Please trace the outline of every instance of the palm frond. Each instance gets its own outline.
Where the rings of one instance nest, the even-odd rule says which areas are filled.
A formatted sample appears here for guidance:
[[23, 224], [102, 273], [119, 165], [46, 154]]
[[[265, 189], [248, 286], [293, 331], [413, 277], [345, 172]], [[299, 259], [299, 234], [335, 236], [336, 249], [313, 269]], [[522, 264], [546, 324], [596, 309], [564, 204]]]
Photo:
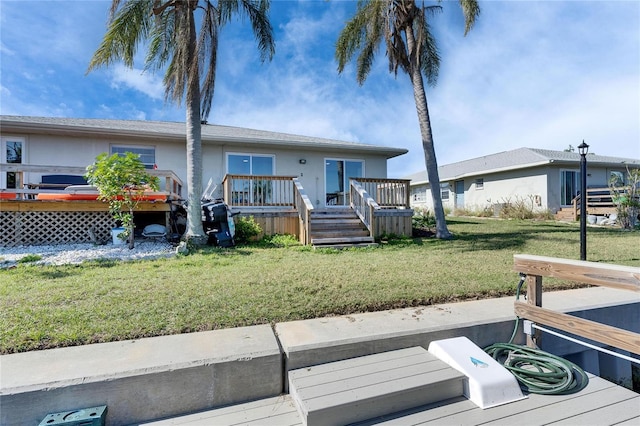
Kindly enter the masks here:
[[137, 48], [140, 42], [146, 38], [153, 24], [152, 11], [154, 0], [138, 0], [125, 2], [119, 10], [120, 0], [114, 0], [112, 7], [113, 14], [108, 24], [107, 31], [100, 45], [91, 59], [87, 72], [102, 66], [108, 66], [114, 62], [121, 60], [127, 67], [132, 67]]
[[201, 117], [205, 119], [209, 115], [211, 108], [214, 94], [217, 59], [219, 24], [219, 18], [218, 9], [208, 1], [204, 8], [204, 14], [200, 31], [200, 36], [198, 42], [198, 55], [200, 66], [200, 70], [204, 70], [204, 77], [201, 84]]
[[273, 35], [273, 29], [269, 20], [268, 15], [270, 4], [270, 0], [240, 0], [245, 12], [248, 16], [251, 23], [254, 35], [258, 44], [258, 48], [262, 62], [272, 59], [275, 52], [275, 43]]
[[465, 20], [465, 30], [464, 35], [466, 36], [472, 28], [475, 23], [476, 18], [480, 15], [480, 8], [479, 4], [477, 0], [459, 0], [459, 3], [462, 9]]
[[440, 57], [436, 39], [434, 37], [429, 24], [429, 18], [442, 11], [441, 6], [430, 6], [421, 8], [421, 13], [417, 14], [413, 22], [413, 30], [416, 37], [416, 48], [417, 60], [416, 65], [420, 68], [427, 80], [429, 86], [435, 86], [439, 75]]
[[338, 63], [338, 73], [342, 72], [349, 61], [359, 52], [356, 74], [359, 83], [363, 84], [370, 71], [377, 49], [383, 38], [386, 31], [387, 14], [386, 13], [389, 1], [362, 1], [358, 2], [357, 10], [353, 18], [347, 22], [337, 41], [335, 57]]

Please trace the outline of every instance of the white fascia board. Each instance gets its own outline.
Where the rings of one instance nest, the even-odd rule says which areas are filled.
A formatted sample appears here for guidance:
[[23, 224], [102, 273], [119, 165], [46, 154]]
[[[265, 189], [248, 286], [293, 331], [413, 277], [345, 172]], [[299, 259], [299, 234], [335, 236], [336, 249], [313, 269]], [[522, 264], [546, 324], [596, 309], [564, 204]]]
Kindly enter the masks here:
[[[539, 162], [533, 163], [529, 163], [520, 165], [503, 167], [501, 168], [489, 169], [476, 172], [471, 172], [453, 176], [448, 176], [440, 179], [441, 182], [448, 181], [458, 180], [463, 178], [496, 173], [507, 171], [531, 168], [545, 165], [550, 164], [556, 162], [553, 160], [544, 160]], [[411, 181], [410, 186], [420, 185], [425, 184], [429, 184], [428, 180], [423, 180], [419, 181]]]

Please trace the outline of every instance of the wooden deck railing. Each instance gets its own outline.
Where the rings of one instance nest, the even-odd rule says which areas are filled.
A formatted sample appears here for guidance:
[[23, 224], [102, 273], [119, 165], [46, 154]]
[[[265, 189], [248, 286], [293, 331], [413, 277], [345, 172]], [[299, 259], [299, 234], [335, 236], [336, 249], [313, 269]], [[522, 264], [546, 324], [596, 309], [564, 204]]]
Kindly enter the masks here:
[[[586, 214], [601, 215], [614, 213], [618, 209], [610, 190], [607, 186], [602, 188], [588, 188], [586, 191], [586, 206], [587, 210]], [[581, 194], [579, 194], [572, 200], [574, 216], [574, 220], [578, 219], [581, 213], [580, 208]], [[631, 188], [628, 187], [615, 188], [619, 196], [624, 196], [631, 193]]]
[[[515, 314], [519, 317], [582, 337], [640, 355], [640, 334], [592, 321], [542, 308], [542, 277], [551, 277], [611, 288], [640, 292], [640, 268], [616, 265], [529, 255], [514, 255], [514, 270], [526, 274], [527, 294], [527, 303], [516, 301], [514, 306]], [[527, 344], [534, 347], [540, 340], [540, 333], [537, 329], [533, 336], [527, 337]]]
[[374, 236], [375, 232], [375, 210], [379, 210], [381, 208], [378, 204], [361, 185], [360, 182], [354, 179], [350, 179], [350, 203], [351, 207], [356, 213], [370, 232], [370, 236]]
[[[53, 192], [59, 193], [59, 191], [52, 191], [51, 188], [69, 186], [61, 184], [44, 184], [40, 182], [27, 182], [25, 179], [25, 174], [33, 173], [39, 176], [43, 175], [71, 175], [84, 176], [86, 172], [86, 167], [34, 165], [28, 164], [0, 163], [0, 172], [6, 172], [15, 173], [15, 177], [16, 183], [15, 188], [0, 190], [6, 193], [15, 193], [17, 199], [24, 199], [34, 194]], [[160, 186], [159, 191], [166, 192], [170, 199], [180, 199], [182, 195], [182, 190], [183, 182], [172, 170], [159, 170], [148, 170], [149, 174], [159, 177]]]
[[229, 206], [236, 207], [294, 207], [294, 186], [293, 182], [294, 176], [249, 175], [242, 175], [226, 174], [223, 180], [223, 196], [225, 201]]
[[410, 180], [398, 179], [374, 178], [363, 178], [356, 178], [363, 188], [377, 203], [382, 208], [395, 208], [410, 209]]
[[293, 178], [294, 190], [294, 206], [298, 213], [300, 224], [299, 241], [305, 245], [309, 245], [311, 241], [311, 213], [314, 208], [312, 203], [306, 194], [302, 185], [297, 178]]

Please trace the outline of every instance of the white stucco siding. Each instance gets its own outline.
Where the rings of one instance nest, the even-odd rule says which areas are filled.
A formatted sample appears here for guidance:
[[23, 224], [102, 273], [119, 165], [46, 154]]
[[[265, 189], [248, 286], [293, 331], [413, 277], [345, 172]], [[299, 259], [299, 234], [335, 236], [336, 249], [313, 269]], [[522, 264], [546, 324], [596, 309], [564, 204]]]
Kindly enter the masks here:
[[[546, 208], [547, 189], [546, 176], [540, 173], [540, 169], [529, 172], [508, 172], [490, 175], [483, 177], [474, 178], [470, 181], [470, 185], [465, 195], [464, 203], [466, 209], [477, 210], [481, 210], [487, 207], [491, 207], [495, 204], [512, 203], [524, 201], [534, 210], [541, 210]], [[476, 184], [477, 179], [482, 179], [482, 190]]]
[[[316, 206], [324, 206], [325, 178], [325, 159], [356, 160], [364, 161], [364, 173], [366, 177], [385, 178], [387, 173], [387, 159], [384, 153], [371, 153], [370, 149], [352, 149], [315, 147], [301, 149], [293, 145], [271, 145], [267, 143], [262, 146], [244, 143], [215, 143], [204, 141], [202, 146], [203, 164], [203, 190], [210, 178], [218, 186], [217, 195], [222, 196], [222, 181], [227, 171], [227, 153], [237, 153], [274, 155], [274, 174], [281, 176], [297, 176], [302, 183], [309, 197]], [[3, 136], [13, 136], [23, 138], [26, 143], [24, 158], [24, 164], [48, 166], [71, 166], [84, 168], [93, 163], [97, 155], [104, 152], [111, 152], [112, 145], [142, 147], [153, 147], [155, 151], [155, 163], [160, 170], [172, 170], [183, 182], [183, 197], [187, 197], [186, 149], [184, 140], [156, 139], [145, 137], [102, 137], [98, 135], [79, 136], [53, 135], [38, 133], [7, 133]], [[42, 173], [27, 173], [25, 177], [25, 183], [37, 183], [41, 181]], [[306, 160], [304, 164], [299, 163], [301, 159]]]
[[[23, 158], [24, 164], [50, 166], [60, 166], [85, 167], [92, 164], [98, 154], [109, 151], [109, 141], [92, 138], [86, 138], [69, 137], [35, 134], [29, 135], [20, 135], [26, 139], [26, 152]], [[40, 183], [43, 173], [25, 173], [24, 179], [25, 183]]]

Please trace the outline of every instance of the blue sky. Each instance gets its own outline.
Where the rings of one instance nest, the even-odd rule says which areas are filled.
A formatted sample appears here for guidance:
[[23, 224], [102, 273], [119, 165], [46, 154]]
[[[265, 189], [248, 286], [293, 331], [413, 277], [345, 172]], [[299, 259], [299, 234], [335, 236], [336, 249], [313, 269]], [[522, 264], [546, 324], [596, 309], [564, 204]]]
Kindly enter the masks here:
[[[443, 59], [437, 86], [426, 88], [439, 165], [522, 147], [534, 147], [561, 150], [585, 140], [596, 154], [640, 158], [640, 1], [480, 1], [482, 11], [475, 28], [464, 38], [461, 14], [457, 2], [444, 1], [443, 12], [431, 21]], [[355, 1], [294, 1], [272, 0], [271, 20], [275, 31], [276, 54], [272, 62], [261, 65], [248, 23], [237, 20], [222, 30], [215, 96], [209, 123], [237, 126], [407, 148], [410, 153], [389, 162], [389, 176], [400, 177], [425, 169], [411, 85], [407, 76], [389, 74], [384, 50], [379, 51], [373, 71], [363, 86], [357, 84], [352, 66], [339, 76], [333, 56], [338, 34], [355, 9]], [[62, 1], [0, 0], [0, 113], [16, 115], [184, 121], [184, 108], [163, 102], [162, 74], [142, 73], [144, 49], [133, 71], [119, 64], [84, 75], [90, 59], [104, 34], [110, 1], [94, 0]]]

